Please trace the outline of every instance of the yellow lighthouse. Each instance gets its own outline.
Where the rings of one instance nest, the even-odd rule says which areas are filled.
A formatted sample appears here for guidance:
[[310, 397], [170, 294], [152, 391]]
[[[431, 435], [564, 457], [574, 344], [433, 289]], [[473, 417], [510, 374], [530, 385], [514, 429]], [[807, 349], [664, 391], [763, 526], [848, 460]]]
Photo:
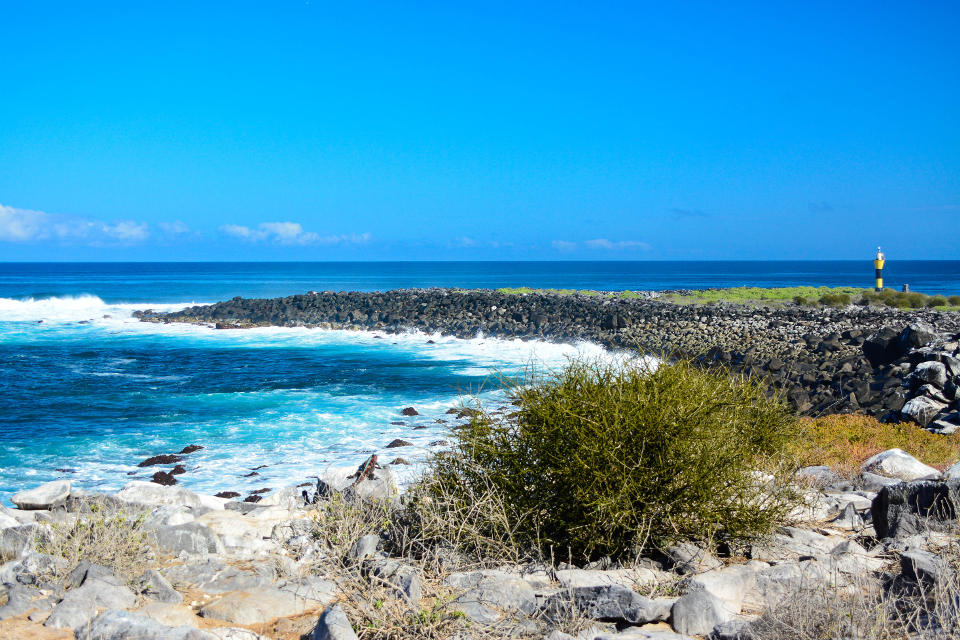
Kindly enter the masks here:
[[878, 248], [874, 262], [876, 282], [876, 291], [882, 291], [883, 287], [883, 281], [882, 272], [885, 261], [885, 257], [879, 246]]

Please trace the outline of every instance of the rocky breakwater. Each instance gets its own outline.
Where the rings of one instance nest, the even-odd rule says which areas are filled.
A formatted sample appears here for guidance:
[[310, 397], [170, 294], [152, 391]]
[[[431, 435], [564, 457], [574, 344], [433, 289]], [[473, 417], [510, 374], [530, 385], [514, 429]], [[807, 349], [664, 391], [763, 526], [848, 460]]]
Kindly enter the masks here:
[[[632, 349], [655, 354], [677, 354], [700, 359], [705, 364], [727, 366], [739, 373], [764, 375], [785, 392], [798, 410], [809, 414], [862, 411], [878, 416], [899, 417], [901, 394], [905, 403], [913, 389], [904, 387], [917, 357], [906, 352], [924, 345], [913, 343], [926, 334], [942, 341], [944, 351], [951, 351], [954, 335], [960, 332], [960, 314], [931, 311], [903, 311], [885, 307], [849, 305], [845, 307], [763, 306], [721, 303], [705, 305], [681, 304], [661, 300], [652, 292], [637, 296], [535, 293], [513, 294], [484, 290], [427, 289], [380, 292], [325, 292], [271, 299], [234, 299], [212, 305], [191, 307], [174, 313], [136, 312], [141, 321], [206, 324], [223, 330], [260, 326], [316, 327], [394, 332], [413, 330], [470, 338], [480, 333], [497, 337], [573, 341], [586, 340], [617, 349]], [[926, 328], [910, 336], [903, 352], [884, 351], [882, 358], [869, 351], [876, 342], [898, 338], [909, 324]], [[907, 356], [911, 367], [902, 367]]]
[[[400, 498], [389, 469], [365, 465], [352, 477], [328, 477], [306, 491], [299, 486], [276, 491], [255, 505], [200, 495], [181, 487], [134, 481], [113, 495], [82, 492], [61, 481], [18, 493], [15, 509], [0, 508], [0, 637], [168, 640], [355, 640], [377, 629], [397, 629], [396, 638], [419, 638], [417, 628], [463, 639], [524, 638], [558, 640], [660, 640], [777, 638], [776, 623], [797, 612], [814, 619], [824, 611], [800, 608], [810, 593], [844, 594], [847, 599], [862, 594], [865, 615], [875, 617], [884, 606], [917, 606], [913, 593], [958, 595], [959, 583], [948, 561], [955, 555], [960, 464], [943, 475], [896, 449], [869, 459], [855, 478], [841, 478], [825, 467], [804, 468], [796, 479], [805, 499], [783, 527], [767, 538], [712, 548], [681, 542], [624, 565], [604, 560], [590, 564], [477, 562], [444, 547], [411, 554], [385, 524]], [[89, 536], [78, 550], [65, 541], [105, 522], [126, 533], [107, 539]], [[953, 637], [957, 621], [930, 615], [922, 619], [933, 637]], [[125, 561], [116, 548], [131, 546], [137, 552]]]

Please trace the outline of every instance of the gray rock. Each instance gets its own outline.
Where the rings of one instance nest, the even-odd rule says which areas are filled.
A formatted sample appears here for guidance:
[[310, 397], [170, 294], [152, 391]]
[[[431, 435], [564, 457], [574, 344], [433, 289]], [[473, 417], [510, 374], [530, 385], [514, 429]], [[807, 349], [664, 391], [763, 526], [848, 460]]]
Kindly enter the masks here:
[[929, 529], [936, 530], [945, 530], [956, 525], [956, 514], [960, 512], [960, 480], [950, 480], [946, 482], [916, 481], [883, 488], [874, 499], [871, 508], [874, 528], [878, 539], [892, 538], [897, 539], [907, 538]]
[[96, 615], [98, 609], [124, 609], [136, 606], [136, 595], [114, 576], [98, 576], [91, 578], [85, 578], [82, 585], [78, 588], [68, 591], [64, 597], [44, 623], [47, 627], [78, 629], [87, 625]]
[[919, 585], [928, 589], [938, 584], [948, 583], [954, 576], [954, 571], [946, 560], [932, 553], [918, 549], [910, 549], [900, 554], [901, 577], [909, 583]]
[[125, 502], [153, 507], [166, 505], [199, 508], [205, 507], [203, 499], [195, 493], [179, 486], [163, 486], [152, 482], [134, 481], [129, 483], [115, 495], [119, 499]]
[[914, 370], [913, 375], [918, 379], [935, 386], [942, 390], [947, 381], [947, 372], [946, 367], [943, 363], [935, 361], [929, 361], [918, 364]]
[[416, 605], [422, 597], [422, 579], [418, 570], [413, 566], [392, 558], [384, 558], [375, 562], [371, 574], [376, 578], [392, 586], [411, 604]]
[[722, 563], [708, 551], [688, 542], [684, 542], [666, 547], [664, 553], [670, 561], [675, 571], [683, 575], [708, 571], [721, 567]]
[[87, 580], [93, 580], [97, 578], [113, 578], [114, 574], [109, 568], [102, 565], [90, 563], [88, 560], [81, 560], [70, 572], [64, 579], [64, 587], [68, 589], [79, 587]]
[[360, 537], [352, 546], [349, 553], [349, 557], [354, 563], [358, 563], [362, 561], [366, 558], [375, 556], [380, 542], [380, 536], [373, 534]]
[[828, 536], [806, 529], [795, 527], [782, 527], [778, 532], [762, 542], [752, 545], [750, 549], [750, 557], [756, 560], [767, 561], [777, 561], [794, 558], [798, 556], [812, 556], [829, 554], [843, 539], [837, 536]]
[[903, 450], [895, 448], [881, 452], [865, 461], [861, 467], [862, 471], [874, 473], [906, 481], [921, 479], [931, 479], [940, 477], [940, 472], [936, 469], [924, 464]]
[[10, 560], [18, 558], [26, 552], [33, 551], [36, 547], [36, 541], [37, 537], [43, 534], [44, 530], [40, 525], [34, 524], [26, 524], [7, 528], [0, 530], [0, 560]]
[[693, 591], [682, 597], [673, 605], [671, 617], [673, 628], [679, 633], [689, 635], [705, 635], [711, 633], [715, 627], [730, 620], [733, 613], [726, 608], [723, 602], [708, 592], [704, 591]]
[[960, 480], [960, 462], [957, 462], [948, 468], [944, 473], [944, 478], [948, 480]]
[[14, 494], [11, 500], [19, 508], [25, 510], [46, 510], [55, 504], [65, 499], [70, 495], [71, 487], [71, 481], [59, 480], [46, 483], [33, 489], [21, 491]]
[[204, 631], [185, 626], [177, 627], [168, 627], [148, 617], [124, 611], [111, 610], [104, 612], [76, 630], [76, 640], [220, 640], [217, 635]]
[[638, 625], [667, 620], [670, 615], [673, 599], [651, 599], [640, 595], [625, 587], [618, 585], [601, 586], [574, 588], [570, 595], [574, 603], [584, 615], [595, 620]]
[[261, 563], [253, 565], [252, 570], [242, 569], [227, 565], [217, 558], [208, 558], [200, 561], [193, 561], [161, 570], [161, 574], [175, 587], [196, 588], [213, 594], [255, 589], [272, 584], [275, 576], [273, 568]]
[[189, 522], [181, 525], [159, 527], [154, 532], [158, 547], [162, 550], [175, 555], [182, 553], [193, 555], [210, 553], [214, 554], [224, 552], [224, 547], [218, 536], [208, 527], [196, 522]]
[[733, 619], [716, 626], [710, 636], [710, 640], [751, 640], [755, 637], [751, 632], [751, 622], [746, 620]]
[[316, 609], [328, 603], [333, 597], [334, 590], [332, 584], [327, 583], [330, 587], [322, 592], [324, 599], [318, 600], [307, 596], [308, 592], [311, 596], [321, 591], [316, 585], [308, 586], [302, 589], [290, 588], [263, 587], [255, 590], [230, 592], [202, 607], [199, 612], [202, 617], [222, 620], [232, 623], [246, 625], [262, 623], [278, 617], [290, 617], [300, 615], [312, 609]]
[[371, 477], [362, 481], [355, 486], [348, 487], [342, 491], [345, 498], [352, 499], [387, 501], [394, 501], [398, 499], [398, 489], [393, 471], [388, 467], [383, 467], [375, 470]]
[[455, 573], [450, 575], [446, 581], [447, 585], [467, 590], [454, 601], [454, 607], [462, 612], [473, 621], [483, 624], [491, 624], [500, 620], [504, 613], [514, 613], [518, 612], [529, 615], [537, 610], [537, 602], [534, 590], [527, 582], [511, 574], [501, 571], [485, 570], [469, 573]]
[[799, 479], [803, 479], [820, 486], [827, 486], [838, 482], [843, 479], [828, 466], [824, 465], [818, 465], [816, 466], [810, 466], [799, 469], [796, 474]]
[[709, 593], [721, 601], [729, 611], [736, 612], [740, 611], [746, 598], [754, 591], [758, 573], [769, 568], [768, 564], [754, 561], [746, 564], [728, 566], [690, 578], [688, 584], [690, 591], [702, 590]]
[[911, 420], [922, 427], [926, 427], [940, 412], [946, 408], [946, 404], [925, 396], [916, 396], [905, 403], [901, 410], [901, 415]]
[[357, 640], [357, 637], [353, 630], [347, 617], [339, 605], [327, 608], [321, 615], [315, 628], [311, 636], [312, 640]]
[[22, 615], [37, 607], [32, 601], [41, 595], [37, 589], [18, 584], [5, 585], [7, 603], [0, 607], [0, 621], [13, 617]]
[[891, 478], [868, 472], [863, 472], [860, 476], [858, 482], [864, 490], [875, 493], [880, 491], [883, 487], [895, 485], [903, 481], [897, 478]]
[[830, 522], [831, 526], [842, 530], [853, 531], [858, 531], [864, 528], [865, 524], [862, 518], [857, 511], [853, 502], [848, 502], [839, 516]]
[[137, 578], [135, 582], [135, 586], [140, 594], [155, 601], [172, 604], [179, 604], [182, 600], [182, 595], [174, 589], [164, 576], [155, 570], [150, 569]]

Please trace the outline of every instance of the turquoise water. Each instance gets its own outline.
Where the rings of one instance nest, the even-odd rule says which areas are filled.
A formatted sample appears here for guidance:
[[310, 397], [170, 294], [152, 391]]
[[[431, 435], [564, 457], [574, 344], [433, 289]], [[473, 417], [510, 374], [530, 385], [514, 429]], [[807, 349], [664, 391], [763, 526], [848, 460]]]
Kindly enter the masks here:
[[[360, 332], [273, 328], [221, 332], [204, 327], [140, 323], [129, 315], [139, 304], [107, 304], [95, 296], [25, 300], [0, 299], [0, 500], [6, 501], [15, 490], [56, 478], [71, 478], [79, 487], [116, 490], [132, 479], [148, 479], [152, 471], [135, 467], [143, 458], [160, 453], [174, 453], [192, 443], [206, 448], [189, 456], [181, 483], [198, 491], [250, 490], [298, 483], [331, 467], [355, 466], [374, 451], [386, 462], [400, 455], [414, 464], [437, 446], [456, 419], [444, 412], [477, 390], [488, 402], [497, 400], [492, 372], [515, 373], [532, 361], [553, 367], [577, 351], [599, 353], [599, 348], [479, 338], [467, 340], [412, 334], [397, 336]], [[414, 443], [412, 447], [384, 449], [396, 437]], [[410, 419], [399, 414], [405, 406], [413, 406], [422, 414]], [[403, 479], [416, 471], [414, 467], [397, 467]], [[152, 307], [173, 309], [183, 305], [169, 304]], [[257, 476], [243, 477], [261, 465]]]
[[[366, 290], [434, 286], [485, 287], [520, 286], [607, 289], [653, 289], [743, 285], [772, 286], [800, 284], [871, 286], [872, 264], [865, 262], [559, 263], [16, 264], [0, 262], [0, 501], [7, 502], [14, 491], [52, 479], [69, 478], [84, 488], [118, 489], [131, 479], [147, 479], [152, 472], [136, 467], [143, 458], [198, 443], [206, 448], [189, 456], [181, 483], [199, 491], [250, 490], [298, 483], [331, 467], [354, 467], [373, 451], [388, 461], [399, 455], [415, 463], [437, 448], [453, 422], [445, 411], [479, 388], [486, 402], [498, 399], [493, 372], [516, 373], [532, 362], [553, 368], [575, 353], [601, 354], [593, 345], [566, 346], [478, 337], [469, 341], [414, 334], [395, 336], [353, 332], [274, 328], [221, 332], [202, 327], [139, 323], [130, 316], [134, 309], [170, 309], [234, 297], [268, 297], [318, 290]], [[887, 284], [909, 282], [916, 291], [960, 293], [960, 262], [888, 262]], [[413, 447], [385, 449], [395, 437], [413, 442]], [[400, 408], [413, 405], [422, 416], [402, 418]], [[398, 468], [404, 480], [417, 471], [415, 466]]]

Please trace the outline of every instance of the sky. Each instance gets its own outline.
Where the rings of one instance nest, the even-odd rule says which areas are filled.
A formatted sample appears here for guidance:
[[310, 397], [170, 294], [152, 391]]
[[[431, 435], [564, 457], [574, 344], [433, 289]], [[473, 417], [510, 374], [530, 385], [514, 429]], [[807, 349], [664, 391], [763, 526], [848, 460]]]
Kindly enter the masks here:
[[960, 2], [944, 2], [481, 2], [332, 3], [311, 1], [39, 2], [0, 1], [0, 260], [513, 260], [864, 259], [882, 244], [888, 259], [960, 259]]

